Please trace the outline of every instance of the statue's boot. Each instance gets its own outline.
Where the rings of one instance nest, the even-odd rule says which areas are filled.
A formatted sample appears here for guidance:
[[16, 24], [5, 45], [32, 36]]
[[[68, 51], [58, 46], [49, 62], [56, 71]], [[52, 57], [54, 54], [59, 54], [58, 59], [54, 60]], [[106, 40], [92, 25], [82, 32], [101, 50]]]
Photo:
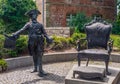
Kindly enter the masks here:
[[42, 70], [42, 71], [39, 72], [39, 76], [41, 77], [46, 76], [49, 74], [47, 73], [46, 72]]
[[37, 64], [38, 66], [37, 61], [38, 63], [37, 57], [38, 56], [34, 55], [33, 56], [34, 68], [34, 69], [31, 73], [37, 72], [38, 71], [37, 68]]
[[39, 68], [39, 76], [42, 77], [47, 75], [47, 73], [42, 69], [42, 65], [40, 63]]
[[37, 72], [37, 67], [35, 67], [33, 71], [31, 73]]

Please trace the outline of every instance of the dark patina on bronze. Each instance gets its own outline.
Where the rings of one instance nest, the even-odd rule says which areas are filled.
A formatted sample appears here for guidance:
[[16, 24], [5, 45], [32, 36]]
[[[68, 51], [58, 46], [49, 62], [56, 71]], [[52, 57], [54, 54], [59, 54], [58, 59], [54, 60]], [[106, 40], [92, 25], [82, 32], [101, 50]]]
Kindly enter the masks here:
[[[111, 53], [113, 45], [113, 40], [110, 39], [110, 34], [112, 26], [112, 25], [108, 23], [100, 18], [96, 18], [89, 23], [84, 26], [86, 34], [86, 38], [85, 39], [81, 39], [79, 40], [77, 46], [78, 54], [77, 58], [78, 56], [78, 67], [79, 65], [78, 69], [80, 67], [81, 59], [87, 59], [87, 63], [86, 66], [88, 66], [89, 60], [89, 59], [98, 60], [100, 61], [101, 60], [105, 62], [106, 69], [105, 70], [106, 74], [108, 75], [112, 74], [108, 71], [108, 66]], [[80, 46], [81, 40], [86, 40], [87, 42], [87, 49], [81, 50], [81, 44]], [[81, 72], [81, 70], [76, 69], [78, 70], [73, 70], [76, 71], [72, 73], [77, 73]], [[81, 74], [80, 74], [78, 75], [83, 75]], [[96, 74], [95, 74], [94, 75], [98, 75]], [[105, 75], [103, 74], [102, 74], [101, 75]], [[74, 75], [76, 74], [72, 74]], [[92, 76], [94, 77], [96, 76]], [[102, 77], [104, 76], [100, 76]]]
[[[37, 21], [37, 17], [40, 13], [41, 15], [40, 11], [36, 10], [38, 9], [34, 9], [32, 10], [31, 10], [25, 13], [25, 15], [29, 16], [31, 20], [31, 21], [26, 23], [24, 27], [16, 32], [11, 36], [9, 36], [5, 35], [6, 39], [5, 42], [5, 46], [3, 47], [8, 48], [14, 48], [15, 46], [14, 44], [16, 40], [22, 32], [26, 31], [30, 32], [27, 34], [29, 34], [28, 37], [29, 38], [28, 43], [28, 47], [29, 53], [32, 57], [33, 55], [34, 68], [33, 72], [35, 72], [39, 71], [39, 76], [41, 76], [41, 77], [45, 75], [48, 75], [43, 71], [42, 64], [42, 58], [44, 51], [44, 39], [45, 37], [48, 44], [51, 43], [52, 43], [52, 39], [48, 37], [48, 36], [42, 24]], [[12, 43], [7, 42], [9, 39], [11, 42]]]

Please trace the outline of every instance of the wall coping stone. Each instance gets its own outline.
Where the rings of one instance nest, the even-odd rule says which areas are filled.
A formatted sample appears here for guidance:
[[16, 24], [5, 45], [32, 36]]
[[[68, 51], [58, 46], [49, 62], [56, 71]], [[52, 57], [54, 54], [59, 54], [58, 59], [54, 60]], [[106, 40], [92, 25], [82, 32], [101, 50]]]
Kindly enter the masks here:
[[[54, 53], [44, 54], [43, 59], [43, 63], [50, 63], [59, 62], [72, 61], [77, 60], [77, 52], [56, 52], [58, 53]], [[16, 68], [24, 67], [33, 65], [33, 63], [32, 56], [21, 56], [23, 57], [11, 58], [5, 59], [8, 65], [8, 70]], [[113, 53], [110, 58], [110, 61], [115, 62], [116, 62], [120, 63], [120, 54], [117, 54]]]

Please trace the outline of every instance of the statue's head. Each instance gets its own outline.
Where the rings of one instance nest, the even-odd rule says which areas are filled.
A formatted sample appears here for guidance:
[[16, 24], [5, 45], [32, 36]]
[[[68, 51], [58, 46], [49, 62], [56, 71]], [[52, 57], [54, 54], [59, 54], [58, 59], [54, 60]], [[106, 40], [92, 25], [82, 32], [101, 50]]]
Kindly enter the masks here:
[[97, 18], [95, 15], [94, 20], [95, 21], [101, 21], [102, 19], [102, 17], [98, 16]]
[[31, 10], [25, 13], [25, 15], [30, 17], [32, 20], [36, 20], [38, 15], [42, 13], [38, 10], [36, 9], [32, 9], [34, 10]]

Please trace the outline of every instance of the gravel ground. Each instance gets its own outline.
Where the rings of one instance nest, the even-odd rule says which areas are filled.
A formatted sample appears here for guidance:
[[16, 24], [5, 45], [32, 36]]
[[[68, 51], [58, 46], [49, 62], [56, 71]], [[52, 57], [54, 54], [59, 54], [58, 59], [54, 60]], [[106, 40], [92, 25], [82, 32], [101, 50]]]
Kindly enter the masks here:
[[[33, 68], [33, 66], [21, 68], [17, 69], [7, 72], [0, 74], [0, 84], [64, 84], [64, 80], [66, 75], [67, 75], [69, 71], [75, 63], [76, 64], [78, 63], [73, 61], [72, 61], [70, 62], [64, 62], [58, 63], [48, 64], [44, 64], [43, 67], [45, 71], [49, 73], [48, 76], [46, 76], [42, 78], [38, 76], [38, 73], [31, 73], [31, 72]], [[110, 66], [111, 66], [115, 67], [120, 68], [120, 63], [114, 63], [110, 62]], [[98, 64], [102, 65], [105, 63], [91, 61], [90, 64]], [[81, 62], [84, 63], [86, 62]]]

